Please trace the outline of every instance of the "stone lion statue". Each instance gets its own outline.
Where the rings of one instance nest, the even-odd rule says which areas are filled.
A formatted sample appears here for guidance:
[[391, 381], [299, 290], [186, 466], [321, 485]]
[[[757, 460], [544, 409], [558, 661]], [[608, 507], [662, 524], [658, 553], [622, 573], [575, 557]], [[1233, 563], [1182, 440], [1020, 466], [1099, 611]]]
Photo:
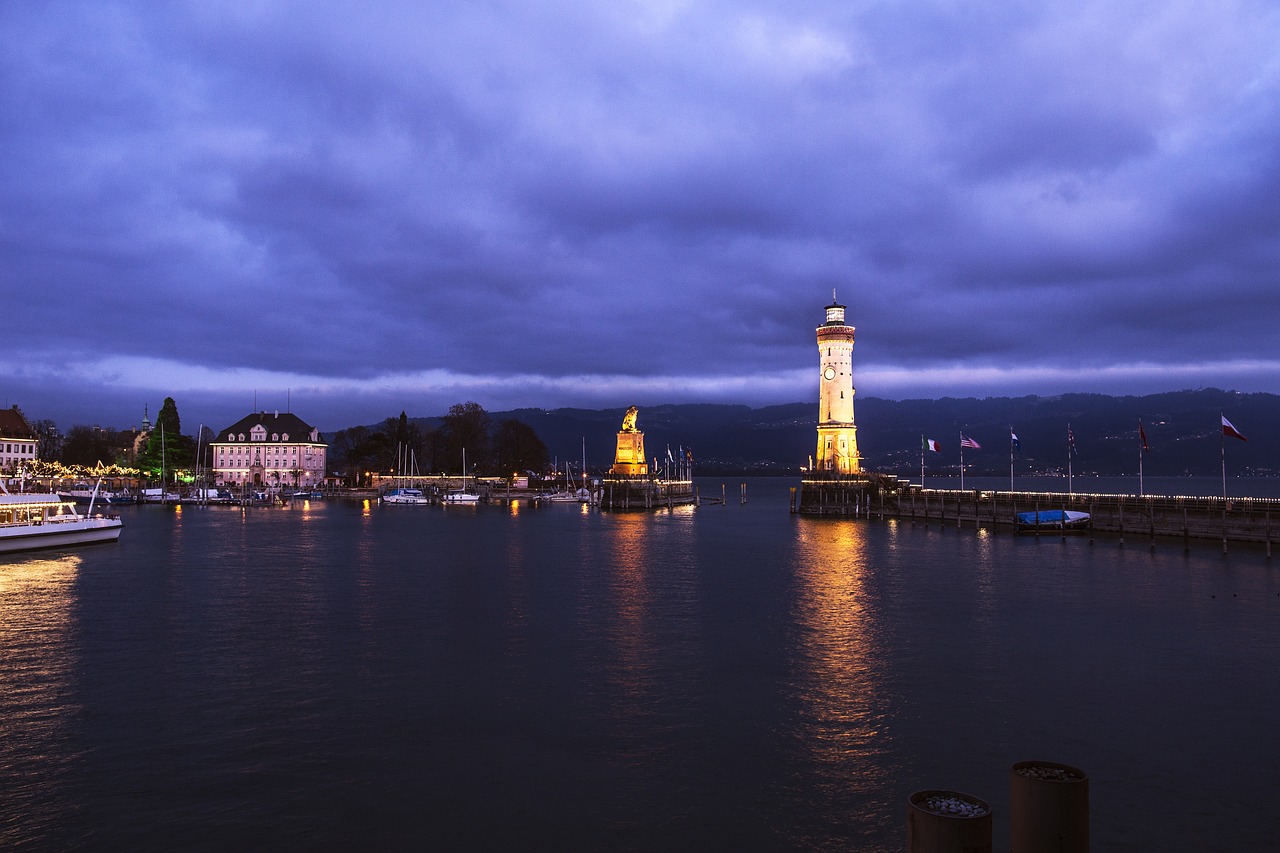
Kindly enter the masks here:
[[638, 409], [634, 406], [630, 406], [627, 411], [622, 422], [622, 431], [627, 432], [632, 432], [636, 431], [636, 424]]

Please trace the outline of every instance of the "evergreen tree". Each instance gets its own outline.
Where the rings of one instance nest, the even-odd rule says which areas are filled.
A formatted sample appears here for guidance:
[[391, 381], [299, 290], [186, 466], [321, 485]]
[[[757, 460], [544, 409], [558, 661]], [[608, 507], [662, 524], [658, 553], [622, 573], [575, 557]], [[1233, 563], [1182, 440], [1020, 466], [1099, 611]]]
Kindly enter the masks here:
[[176, 404], [172, 397], [166, 397], [157, 416], [155, 425], [148, 437], [146, 444], [139, 453], [135, 465], [144, 476], [155, 477], [160, 475], [162, 467], [167, 471], [183, 468], [190, 468], [194, 464], [195, 440], [181, 434], [180, 420]]

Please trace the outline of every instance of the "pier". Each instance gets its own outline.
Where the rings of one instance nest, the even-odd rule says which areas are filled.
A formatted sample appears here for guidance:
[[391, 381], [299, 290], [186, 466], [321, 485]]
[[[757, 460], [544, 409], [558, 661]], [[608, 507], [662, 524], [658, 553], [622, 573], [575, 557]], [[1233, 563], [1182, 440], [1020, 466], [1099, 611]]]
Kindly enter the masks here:
[[698, 497], [691, 480], [667, 480], [643, 475], [639, 476], [609, 476], [602, 479], [599, 505], [602, 509], [616, 511], [651, 509], [698, 503]]
[[[800, 514], [857, 517], [880, 520], [893, 519], [955, 527], [1015, 532], [1017, 513], [1050, 510], [1089, 512], [1091, 523], [1086, 533], [1105, 533], [1126, 540], [1155, 542], [1156, 538], [1178, 538], [1189, 548], [1191, 540], [1218, 540], [1225, 549], [1228, 542], [1249, 542], [1263, 545], [1269, 558], [1273, 542], [1280, 538], [1280, 500], [1261, 498], [1131, 495], [942, 489], [925, 489], [888, 476], [864, 475], [857, 478], [806, 479], [792, 491], [791, 512]], [[1053, 536], [1078, 535], [1048, 528], [1041, 533], [1030, 531], [1032, 535]]]

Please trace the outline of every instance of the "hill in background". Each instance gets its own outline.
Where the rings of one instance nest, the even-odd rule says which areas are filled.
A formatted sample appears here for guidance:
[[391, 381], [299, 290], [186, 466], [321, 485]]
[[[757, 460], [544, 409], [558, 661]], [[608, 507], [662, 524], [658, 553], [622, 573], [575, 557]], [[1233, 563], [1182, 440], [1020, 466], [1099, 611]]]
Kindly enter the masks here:
[[[1272, 426], [1280, 422], [1280, 395], [1206, 389], [1137, 396], [1070, 394], [1052, 397], [958, 398], [895, 401], [870, 397], [857, 399], [858, 443], [868, 470], [919, 476], [922, 438], [937, 439], [943, 451], [925, 454], [929, 474], [958, 473], [960, 431], [982, 444], [979, 450], [966, 449], [964, 456], [968, 474], [999, 476], [1009, 473], [1010, 427], [1022, 444], [1015, 463], [1020, 474], [1066, 473], [1068, 425], [1074, 433], [1077, 453], [1072, 462], [1073, 473], [1111, 476], [1137, 473], [1140, 448], [1137, 424], [1143, 423], [1150, 449], [1143, 461], [1144, 472], [1151, 476], [1216, 475], [1221, 471], [1220, 415], [1224, 414], [1249, 440], [1227, 439], [1227, 474], [1269, 476], [1280, 473], [1280, 442]], [[699, 474], [798, 474], [815, 450], [817, 402], [753, 408], [742, 405], [692, 404], [640, 407], [639, 422], [650, 459], [691, 450]], [[597, 472], [612, 464], [616, 436], [626, 407], [614, 409], [525, 409], [489, 413], [495, 422], [510, 418], [531, 425], [557, 458], [578, 461], [585, 452], [589, 469]], [[416, 419], [428, 426], [438, 426], [439, 418]]]

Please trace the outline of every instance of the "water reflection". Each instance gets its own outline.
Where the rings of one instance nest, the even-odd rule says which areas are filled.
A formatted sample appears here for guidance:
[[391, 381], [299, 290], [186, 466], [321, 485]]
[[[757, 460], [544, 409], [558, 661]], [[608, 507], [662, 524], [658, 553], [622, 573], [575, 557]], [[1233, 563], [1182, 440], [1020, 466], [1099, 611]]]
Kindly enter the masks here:
[[799, 761], [794, 771], [793, 789], [817, 798], [814, 823], [826, 822], [829, 826], [810, 825], [797, 829], [798, 841], [807, 846], [819, 840], [864, 831], [890, 818], [886, 810], [890, 740], [880, 660], [884, 657], [871, 580], [874, 574], [863, 524], [853, 521], [803, 521], [798, 524], [794, 569], [798, 592], [793, 606], [792, 672], [791, 687], [797, 707], [792, 744]]
[[67, 747], [71, 722], [78, 709], [72, 697], [72, 677], [78, 664], [74, 630], [75, 583], [81, 559], [77, 554], [0, 564], [0, 790], [7, 813], [20, 816], [17, 821], [0, 821], [0, 849], [8, 849], [41, 834], [60, 819], [60, 812], [66, 808], [61, 789], [73, 751]]
[[[588, 629], [600, 635], [598, 668], [606, 674], [605, 692], [594, 698], [599, 717], [612, 725], [614, 758], [634, 767], [644, 765], [651, 773], [670, 766], [680, 732], [688, 726], [694, 674], [693, 653], [698, 633], [695, 558], [691, 552], [692, 516], [689, 512], [614, 513], [606, 519], [610, 534], [603, 539], [599, 567], [609, 578]], [[584, 648], [598, 645], [589, 641]]]
[[607, 590], [607, 603], [613, 612], [604, 615], [607, 620], [606, 635], [615, 656], [608, 667], [612, 683], [620, 692], [631, 712], [635, 713], [651, 686], [653, 650], [647, 625], [649, 618], [649, 604], [650, 540], [648, 535], [651, 519], [639, 513], [621, 513], [611, 517], [613, 530], [606, 541], [604, 563], [610, 579]]

